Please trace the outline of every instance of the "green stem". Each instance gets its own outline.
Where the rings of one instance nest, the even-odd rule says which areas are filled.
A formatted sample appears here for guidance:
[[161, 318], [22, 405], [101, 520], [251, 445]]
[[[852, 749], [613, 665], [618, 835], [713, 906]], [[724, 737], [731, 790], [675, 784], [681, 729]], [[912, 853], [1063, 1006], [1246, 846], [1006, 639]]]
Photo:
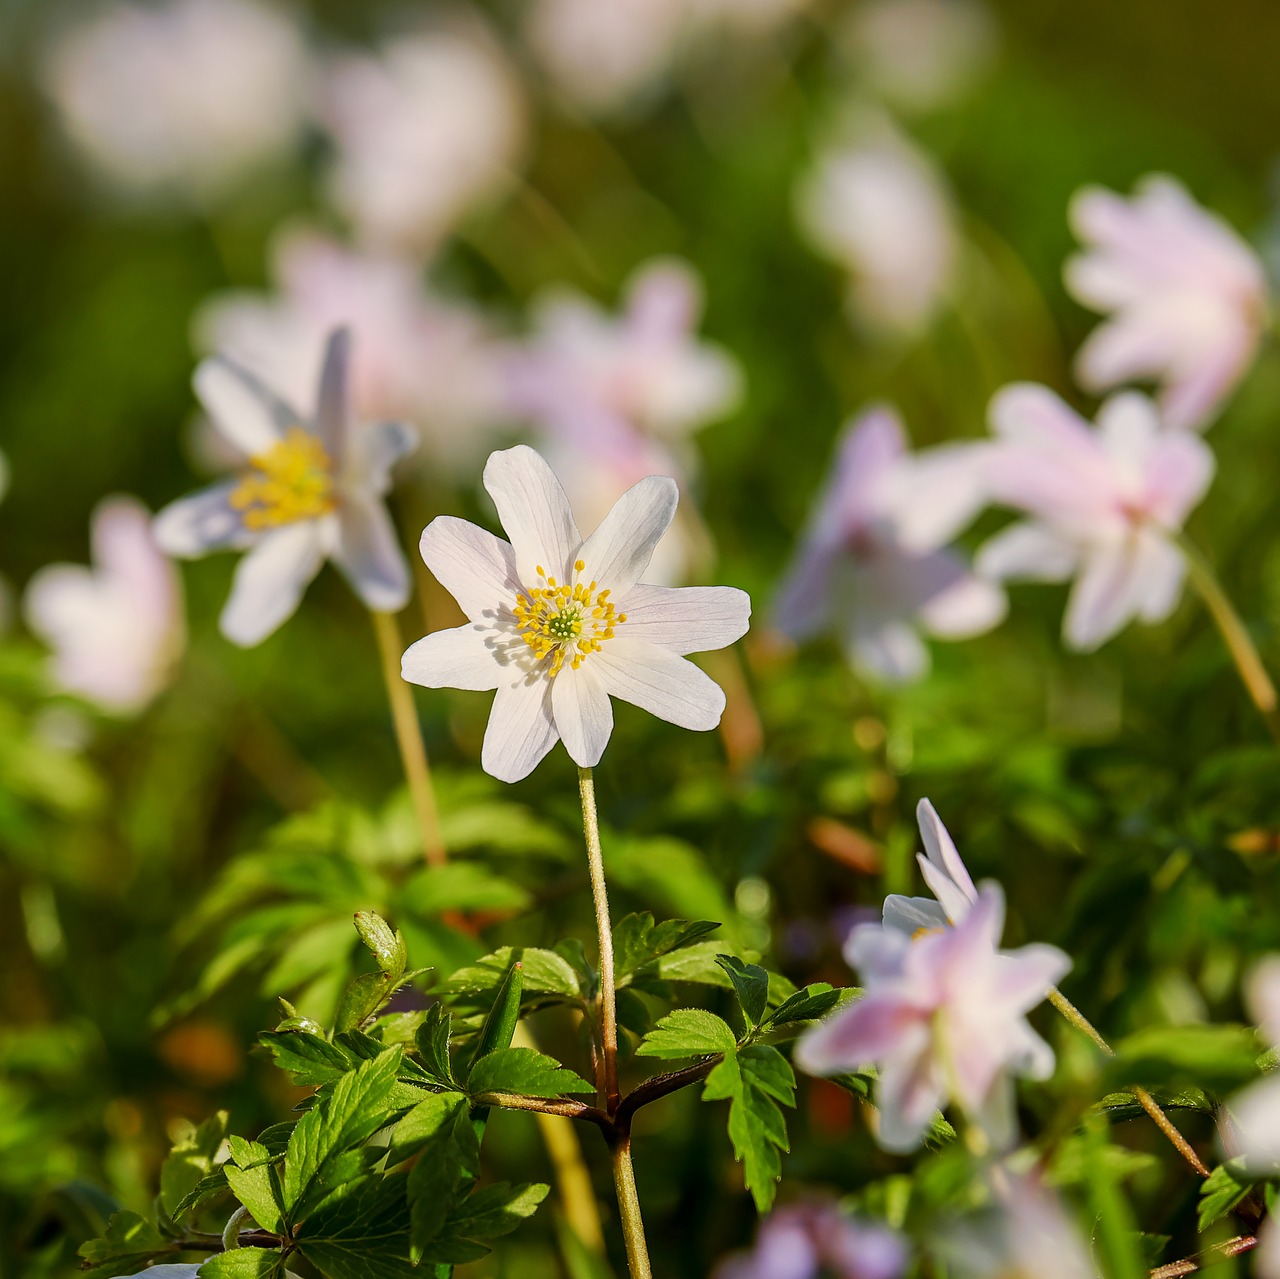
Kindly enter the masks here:
[[1249, 632], [1218, 580], [1210, 564], [1185, 534], [1178, 533], [1177, 542], [1188, 568], [1189, 578], [1208, 609], [1236, 666], [1244, 686], [1275, 740], [1280, 744], [1280, 699]]
[[[1206, 1178], [1210, 1175], [1210, 1170], [1146, 1089], [1135, 1086], [1131, 1091], [1139, 1103], [1178, 1152], [1199, 1176]], [[1088, 1037], [1108, 1056], [1115, 1056], [1114, 1050], [1075, 1005], [1056, 987], [1051, 987], [1048, 993], [1049, 1001], [1065, 1019]]]
[[612, 1168], [626, 1250], [630, 1279], [653, 1279], [631, 1157], [629, 1136], [623, 1134], [612, 1149]]

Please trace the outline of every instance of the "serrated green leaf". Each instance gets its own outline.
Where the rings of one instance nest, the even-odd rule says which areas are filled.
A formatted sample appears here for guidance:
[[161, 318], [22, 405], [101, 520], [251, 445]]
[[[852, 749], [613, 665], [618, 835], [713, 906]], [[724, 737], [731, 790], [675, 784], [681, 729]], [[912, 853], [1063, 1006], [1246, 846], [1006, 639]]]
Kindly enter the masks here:
[[262, 1163], [247, 1169], [228, 1164], [223, 1170], [227, 1185], [261, 1228], [275, 1234], [281, 1233], [283, 1229], [282, 1209], [279, 1201], [277, 1184], [270, 1164]]
[[1232, 1211], [1247, 1197], [1257, 1182], [1246, 1170], [1242, 1161], [1236, 1160], [1225, 1163], [1214, 1169], [1201, 1185], [1198, 1209], [1198, 1229], [1202, 1232]]
[[[411, 1255], [415, 1262], [424, 1261], [432, 1244], [446, 1229], [446, 1222], [454, 1206], [479, 1172], [480, 1160], [478, 1139], [466, 1104], [458, 1102], [410, 1173], [407, 1192], [410, 1216]], [[431, 1254], [430, 1259], [446, 1261], [450, 1259]]]
[[372, 1175], [327, 1198], [299, 1224], [295, 1238], [302, 1255], [329, 1279], [426, 1279], [411, 1263], [408, 1254], [409, 1217], [406, 1176], [394, 1174], [383, 1177]]
[[175, 1220], [180, 1214], [180, 1208], [194, 1188], [215, 1172], [215, 1159], [226, 1136], [229, 1112], [219, 1110], [197, 1127], [192, 1126], [177, 1140], [162, 1166], [160, 1177], [160, 1199], [165, 1212]]
[[217, 1254], [203, 1264], [198, 1272], [199, 1279], [272, 1279], [283, 1272], [284, 1264], [282, 1255], [279, 1251], [252, 1247], [244, 1247]]
[[595, 1092], [594, 1086], [552, 1058], [531, 1048], [521, 1047], [503, 1049], [488, 1054], [473, 1065], [467, 1079], [467, 1091], [472, 1097], [489, 1093], [511, 1093], [530, 1097], [553, 1098], [567, 1094]]
[[223, 1168], [219, 1167], [217, 1171], [202, 1179], [193, 1186], [175, 1207], [170, 1215], [177, 1220], [197, 1206], [206, 1199], [229, 1191]]
[[100, 1238], [88, 1241], [80, 1246], [78, 1254], [87, 1262], [91, 1279], [111, 1279], [115, 1276], [140, 1270], [151, 1260], [174, 1252], [175, 1244], [161, 1236], [154, 1226], [136, 1213], [125, 1210], [113, 1214], [108, 1221], [105, 1233]]
[[375, 1014], [387, 1001], [398, 983], [393, 978], [381, 973], [358, 974], [345, 987], [340, 998], [335, 1016], [335, 1029], [340, 1032], [356, 1029]]
[[475, 1191], [460, 1203], [449, 1219], [449, 1232], [468, 1238], [486, 1240], [508, 1234], [534, 1213], [546, 1197], [551, 1187], [540, 1183], [528, 1183], [521, 1185], [498, 1182]]
[[[728, 976], [718, 962], [718, 957], [724, 948], [719, 942], [709, 941], [695, 943], [658, 958], [655, 967], [655, 977], [661, 981], [686, 982], [730, 989], [732, 984]], [[644, 974], [638, 974], [634, 984], [639, 985]]]
[[416, 1046], [424, 1070], [436, 1082], [449, 1087], [455, 1086], [449, 1051], [452, 1025], [451, 1014], [440, 1004], [436, 1004], [427, 1010], [424, 1020], [415, 1037]]
[[445, 1126], [452, 1121], [459, 1107], [467, 1101], [461, 1092], [447, 1092], [433, 1095], [421, 1102], [401, 1118], [393, 1131], [388, 1157], [388, 1166], [393, 1166], [403, 1161], [440, 1136]]
[[739, 1004], [750, 1030], [759, 1025], [768, 1004], [769, 976], [765, 969], [756, 964], [747, 964], [736, 956], [721, 954], [716, 956], [716, 962], [729, 977]]
[[481, 993], [495, 990], [502, 982], [513, 960], [519, 958], [523, 967], [524, 994], [556, 995], [575, 1002], [580, 998], [580, 990], [577, 975], [569, 962], [552, 950], [528, 947], [517, 950], [511, 947], [503, 948], [452, 974], [444, 988], [448, 993]]
[[770, 1014], [765, 1023], [771, 1030], [788, 1024], [822, 1019], [839, 1004], [857, 997], [861, 992], [854, 989], [838, 990], [826, 983], [813, 983], [797, 991], [786, 999]]
[[282, 1182], [283, 1202], [290, 1221], [296, 1223], [307, 1192], [328, 1159], [363, 1142], [385, 1122], [388, 1114], [385, 1100], [395, 1082], [402, 1051], [397, 1047], [386, 1050], [378, 1057], [363, 1063], [336, 1082], [320, 1106], [307, 1112], [297, 1125], [287, 1147]]
[[262, 1032], [258, 1039], [271, 1053], [277, 1066], [291, 1076], [294, 1083], [304, 1087], [324, 1084], [339, 1078], [355, 1065], [351, 1055], [317, 1035], [303, 1031]]
[[720, 1018], [704, 1009], [677, 1009], [663, 1017], [637, 1048], [637, 1055], [669, 1060], [719, 1054], [732, 1054], [737, 1046], [734, 1031]]
[[702, 920], [667, 920], [657, 925], [650, 911], [626, 915], [614, 925], [615, 975], [618, 987], [625, 987], [633, 973], [665, 955], [688, 946], [720, 927], [719, 923]]

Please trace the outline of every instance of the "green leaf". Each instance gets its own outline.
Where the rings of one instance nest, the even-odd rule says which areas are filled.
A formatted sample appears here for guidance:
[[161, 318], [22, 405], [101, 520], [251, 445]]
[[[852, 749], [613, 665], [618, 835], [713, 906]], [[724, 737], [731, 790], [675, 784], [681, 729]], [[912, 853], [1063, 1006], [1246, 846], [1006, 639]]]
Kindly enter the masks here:
[[129, 1211], [121, 1211], [111, 1215], [103, 1237], [83, 1243], [78, 1253], [87, 1263], [91, 1279], [111, 1279], [123, 1273], [132, 1273], [141, 1269], [152, 1259], [175, 1252], [175, 1244], [161, 1236], [154, 1226], [136, 1213]]
[[1107, 1161], [1106, 1120], [1096, 1113], [1088, 1119], [1084, 1129], [1089, 1158], [1087, 1187], [1090, 1209], [1098, 1221], [1095, 1238], [1104, 1263], [1104, 1270], [1109, 1279], [1146, 1279], [1148, 1271], [1138, 1244], [1139, 1235], [1130, 1209], [1115, 1174]]
[[619, 988], [625, 986], [633, 973], [663, 956], [692, 944], [720, 927], [718, 923], [710, 921], [667, 920], [655, 926], [653, 914], [647, 912], [626, 915], [614, 925], [615, 975]]
[[455, 1204], [479, 1173], [480, 1157], [478, 1137], [471, 1121], [468, 1106], [460, 1102], [454, 1105], [452, 1114], [440, 1127], [437, 1134], [424, 1151], [410, 1174], [408, 1185], [411, 1251], [415, 1263], [423, 1260], [426, 1251], [445, 1229], [447, 1219]]
[[435, 916], [454, 911], [517, 912], [527, 910], [533, 899], [527, 890], [507, 877], [496, 874], [476, 862], [453, 860], [441, 866], [424, 868], [411, 877], [398, 894], [395, 903], [397, 909], [419, 916]]
[[443, 1005], [437, 1003], [427, 1010], [425, 1018], [415, 1037], [416, 1046], [424, 1070], [433, 1080], [449, 1087], [456, 1087], [449, 1052], [452, 1022], [451, 1015]]
[[371, 952], [381, 972], [394, 980], [403, 974], [407, 965], [407, 953], [404, 938], [398, 931], [394, 931], [379, 915], [371, 911], [357, 911], [354, 916], [355, 926], [362, 940]]
[[1213, 1091], [1226, 1092], [1257, 1077], [1257, 1040], [1254, 1031], [1241, 1026], [1221, 1025], [1147, 1026], [1115, 1044], [1116, 1057], [1107, 1063], [1104, 1078], [1109, 1089], [1137, 1084], [1144, 1085], [1185, 1082]]
[[716, 956], [716, 963], [728, 974], [749, 1029], [757, 1027], [765, 1013], [768, 1001], [769, 976], [765, 969], [756, 964], [748, 964], [735, 956], [721, 954]]
[[513, 959], [519, 959], [523, 967], [524, 994], [557, 995], [575, 1002], [581, 997], [578, 979], [573, 967], [561, 956], [548, 949], [504, 947], [478, 960], [475, 964], [458, 970], [452, 974], [444, 988], [447, 993], [481, 993], [495, 990], [503, 981]]
[[554, 1098], [567, 1094], [595, 1092], [594, 1086], [552, 1058], [530, 1047], [502, 1049], [489, 1054], [474, 1064], [467, 1079], [467, 1091], [473, 1097], [484, 1093], [501, 1092], [543, 1098]]
[[227, 1185], [261, 1228], [272, 1233], [281, 1233], [284, 1225], [279, 1200], [277, 1183], [270, 1164], [261, 1163], [246, 1169], [228, 1164], [223, 1169]]
[[461, 1201], [449, 1216], [444, 1230], [424, 1248], [424, 1260], [440, 1263], [454, 1263], [475, 1259], [489, 1250], [479, 1243], [508, 1234], [534, 1213], [549, 1192], [549, 1185], [535, 1183], [513, 1186], [507, 1183], [496, 1183], [476, 1191]]
[[799, 990], [787, 998], [770, 1014], [765, 1023], [770, 1029], [779, 1028], [785, 1025], [821, 1019], [839, 1004], [857, 997], [861, 993], [853, 988], [838, 990], [826, 983], [814, 983]]
[[387, 1161], [391, 1168], [406, 1159], [437, 1138], [456, 1115], [458, 1108], [466, 1103], [466, 1097], [460, 1092], [433, 1094], [421, 1102], [402, 1117], [393, 1131]]
[[1255, 1180], [1245, 1169], [1242, 1161], [1233, 1160], [1214, 1169], [1201, 1185], [1198, 1213], [1198, 1229], [1202, 1232], [1232, 1211], [1247, 1197], [1255, 1184]]
[[408, 1254], [409, 1212], [406, 1195], [407, 1178], [397, 1173], [385, 1177], [369, 1176], [328, 1197], [298, 1226], [295, 1238], [303, 1256], [329, 1279], [427, 1279], [411, 1264]]
[[772, 1205], [781, 1171], [781, 1153], [789, 1149], [785, 1119], [779, 1105], [794, 1107], [795, 1079], [791, 1067], [777, 1050], [767, 1045], [754, 1045], [736, 1054], [727, 1055], [708, 1075], [703, 1093], [704, 1100], [730, 1100], [728, 1131], [736, 1156], [744, 1165], [744, 1180], [760, 1214], [766, 1213]]
[[280, 1251], [251, 1247], [244, 1247], [217, 1254], [203, 1264], [198, 1272], [199, 1279], [269, 1279], [283, 1273], [284, 1259]]
[[702, 1009], [676, 1009], [662, 1018], [636, 1049], [637, 1055], [666, 1059], [675, 1059], [718, 1054], [732, 1054], [736, 1047], [736, 1036], [730, 1027], [719, 1017]]
[[160, 1199], [165, 1212], [174, 1220], [179, 1214], [179, 1207], [202, 1181], [216, 1171], [215, 1159], [226, 1136], [228, 1112], [219, 1110], [197, 1127], [189, 1125], [176, 1142], [162, 1165], [160, 1177]]
[[262, 1032], [258, 1039], [271, 1053], [280, 1069], [291, 1075], [293, 1083], [303, 1087], [325, 1084], [337, 1079], [350, 1070], [355, 1063], [351, 1055], [317, 1035], [304, 1031]]
[[335, 1027], [338, 1032], [356, 1029], [373, 1016], [388, 999], [399, 982], [393, 977], [380, 973], [358, 974], [347, 984], [340, 997], [335, 1017]]
[[[656, 961], [656, 978], [662, 981], [687, 982], [729, 989], [732, 985], [730, 979], [718, 962], [718, 955], [723, 952], [723, 946], [719, 942], [709, 941], [695, 943], [663, 956]], [[636, 974], [635, 984], [639, 985], [647, 974]]]
[[287, 1147], [282, 1190], [285, 1206], [291, 1221], [296, 1222], [306, 1192], [330, 1158], [363, 1142], [385, 1123], [388, 1112], [384, 1102], [396, 1079], [402, 1052], [395, 1046], [342, 1077], [317, 1107], [308, 1111], [298, 1123]]
[[493, 1053], [510, 1047], [519, 1018], [523, 988], [523, 967], [520, 959], [514, 959], [498, 990], [480, 1031], [472, 1058], [472, 1064]]

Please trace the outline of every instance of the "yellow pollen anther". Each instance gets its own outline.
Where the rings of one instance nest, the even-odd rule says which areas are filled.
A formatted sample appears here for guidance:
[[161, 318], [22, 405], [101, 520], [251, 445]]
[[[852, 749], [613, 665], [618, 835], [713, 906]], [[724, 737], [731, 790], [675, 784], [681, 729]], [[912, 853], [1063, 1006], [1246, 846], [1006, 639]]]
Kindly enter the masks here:
[[[547, 661], [546, 675], [553, 677], [567, 664], [576, 671], [589, 653], [599, 651], [603, 641], [613, 637], [616, 625], [626, 620], [608, 601], [609, 590], [596, 594], [597, 582], [557, 583], [555, 578], [547, 576], [542, 566], [536, 566], [541, 585], [527, 589], [517, 596], [512, 608], [518, 631], [538, 662]], [[580, 559], [574, 563], [574, 573], [582, 573], [586, 563]]]
[[290, 426], [283, 438], [269, 449], [250, 458], [249, 468], [229, 495], [228, 502], [232, 509], [238, 511], [247, 530], [257, 532], [323, 516], [335, 508], [334, 487], [330, 460], [321, 442], [300, 426]]

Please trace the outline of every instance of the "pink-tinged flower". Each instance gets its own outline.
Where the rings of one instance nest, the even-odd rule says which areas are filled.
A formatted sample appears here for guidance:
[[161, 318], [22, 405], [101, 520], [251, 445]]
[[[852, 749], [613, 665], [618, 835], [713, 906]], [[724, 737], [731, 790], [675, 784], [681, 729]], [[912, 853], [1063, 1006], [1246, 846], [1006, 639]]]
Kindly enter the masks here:
[[35, 574], [26, 590], [24, 606], [28, 627], [53, 648], [50, 668], [53, 681], [63, 690], [83, 697], [107, 710], [123, 714], [139, 711], [167, 685], [185, 641], [183, 602], [179, 577], [152, 537], [150, 512], [132, 497], [113, 497], [100, 504], [91, 519], [93, 568], [67, 564], [49, 565]]
[[1006, 1178], [999, 1201], [972, 1226], [963, 1223], [950, 1230], [940, 1232], [933, 1249], [950, 1271], [966, 1279], [1010, 1279], [1011, 1275], [1039, 1279], [1096, 1279], [1096, 1270], [1081, 1232], [1069, 1218], [1057, 1196], [1039, 1180], [1028, 1176]]
[[52, 48], [42, 76], [70, 137], [105, 174], [123, 187], [147, 192], [164, 191], [200, 198], [219, 195], [247, 173], [284, 153], [298, 138], [304, 118], [310, 73], [306, 49], [294, 23], [281, 10], [247, 0], [168, 0], [158, 5], [118, 4], [69, 29]]
[[807, 1072], [823, 1075], [876, 1065], [879, 1069], [876, 1097], [880, 1117], [878, 1139], [888, 1150], [909, 1151], [920, 1143], [932, 1117], [950, 1098], [999, 1142], [1007, 1135], [1010, 1122], [1006, 1072], [1043, 1080], [1052, 1073], [1055, 1055], [1024, 1018], [1071, 966], [1068, 957], [1055, 947], [1038, 944], [1007, 952], [997, 950], [1004, 925], [1004, 897], [998, 885], [986, 883], [965, 916], [952, 927], [911, 937], [895, 928], [867, 924], [854, 929], [845, 951], [850, 963], [859, 970], [867, 994], [810, 1031], [797, 1043], [796, 1062]]
[[401, 419], [419, 425], [433, 457], [455, 469], [476, 461], [502, 412], [502, 382], [495, 340], [484, 317], [471, 306], [439, 298], [425, 289], [419, 264], [397, 255], [356, 252], [313, 232], [294, 230], [278, 238], [273, 255], [273, 273], [279, 292], [269, 295], [241, 292], [220, 295], [205, 306], [196, 321], [197, 338], [203, 349], [223, 351], [254, 371], [292, 403], [304, 402], [316, 384], [324, 340], [335, 328], [348, 327], [353, 335], [351, 378], [352, 409], [359, 420]]
[[512, 412], [588, 449], [599, 434], [613, 437], [630, 430], [676, 440], [730, 411], [741, 397], [742, 381], [738, 365], [724, 349], [695, 337], [703, 306], [701, 283], [691, 268], [673, 259], [647, 263], [628, 281], [622, 315], [617, 318], [583, 297], [563, 291], [546, 296], [534, 308], [534, 335], [511, 359], [509, 378]]
[[859, 128], [851, 143], [825, 152], [797, 191], [799, 221], [818, 249], [851, 272], [850, 297], [854, 313], [867, 327], [912, 336], [927, 326], [950, 288], [959, 249], [951, 202], [940, 173], [932, 161], [890, 124], [879, 122]]
[[994, 18], [980, 0], [871, 0], [853, 10], [845, 38], [860, 78], [858, 83], [898, 109], [926, 112], [947, 106], [963, 96], [992, 61], [999, 36]]
[[314, 416], [305, 417], [247, 371], [221, 356], [206, 360], [197, 368], [194, 381], [196, 393], [219, 429], [248, 460], [238, 476], [169, 505], [157, 515], [154, 526], [158, 543], [170, 555], [192, 558], [220, 549], [246, 550], [220, 623], [224, 636], [243, 647], [259, 644], [295, 612], [306, 587], [329, 557], [370, 610], [394, 611], [404, 606], [409, 594], [408, 568], [384, 503], [393, 465], [414, 447], [411, 430], [395, 422], [359, 427], [351, 419], [347, 389], [349, 334], [339, 329], [327, 343]]
[[965, 917], [978, 896], [976, 887], [952, 839], [929, 800], [922, 798], [917, 807], [917, 819], [925, 849], [925, 854], [917, 854], [917, 860], [926, 883], [935, 899], [909, 897], [893, 894], [886, 897], [883, 908], [883, 923], [913, 936], [919, 929], [935, 929], [958, 923]]
[[527, 775], [560, 739], [577, 765], [588, 768], [598, 763], [613, 729], [612, 695], [687, 729], [708, 730], [717, 726], [726, 701], [720, 688], [684, 655], [732, 644], [747, 630], [751, 602], [743, 591], [725, 587], [669, 588], [641, 583], [654, 548], [674, 517], [679, 493], [673, 479], [652, 475], [628, 490], [588, 539], [580, 535], [565, 493], [541, 456], [525, 445], [491, 454], [483, 478], [510, 544], [464, 520], [439, 516], [422, 533], [422, 559], [462, 607], [468, 624], [426, 636], [405, 652], [401, 669], [406, 680], [426, 686], [496, 691], [482, 750], [482, 767], [500, 780], [515, 781]]
[[1267, 287], [1264, 267], [1254, 252], [1224, 220], [1199, 206], [1179, 183], [1169, 177], [1151, 176], [1140, 183], [1132, 200], [1095, 186], [1077, 192], [1070, 207], [1071, 224], [1087, 251], [1066, 263], [1066, 287], [1082, 304], [1112, 317], [1088, 339], [1077, 357], [1077, 376], [1087, 389], [1100, 391], [1140, 379], [1159, 382], [1162, 417], [1172, 427], [1197, 428], [1206, 426], [1252, 362], [1267, 314]]
[[999, 623], [1006, 610], [1001, 588], [973, 574], [962, 556], [943, 547], [975, 516], [985, 501], [985, 445], [956, 445], [910, 454], [899, 417], [890, 409], [877, 406], [850, 422], [842, 437], [834, 469], [783, 582], [773, 616], [778, 630], [800, 640], [831, 630], [842, 639], [851, 664], [887, 680], [918, 679], [928, 668], [929, 656], [918, 630], [946, 640], [976, 635]]
[[998, 441], [988, 470], [992, 494], [998, 500], [1033, 516], [995, 535], [975, 557], [979, 571], [998, 579], [1019, 578], [1047, 581], [1075, 579], [1064, 621], [1064, 639], [1079, 651], [1095, 649], [1135, 618], [1154, 623], [1171, 614], [1180, 596], [1186, 563], [1175, 539], [1186, 517], [1207, 491], [1214, 471], [1213, 454], [1196, 435], [1163, 429], [1153, 402], [1134, 391], [1113, 397], [1100, 409], [1095, 430], [1046, 387], [1017, 383], [997, 393], [989, 413]]
[[791, 1204], [775, 1210], [761, 1223], [753, 1250], [732, 1255], [721, 1261], [714, 1271], [714, 1279], [819, 1279], [820, 1275], [838, 1279], [896, 1279], [906, 1268], [909, 1253], [900, 1234], [884, 1225], [851, 1217], [831, 1201]]
[[324, 97], [324, 115], [338, 147], [330, 187], [335, 205], [351, 219], [361, 239], [373, 244], [429, 251], [474, 207], [507, 188], [519, 161], [525, 127], [522, 97], [513, 72], [498, 47], [481, 30], [444, 30], [403, 38], [386, 45], [378, 56], [350, 56], [338, 62], [330, 73]]

